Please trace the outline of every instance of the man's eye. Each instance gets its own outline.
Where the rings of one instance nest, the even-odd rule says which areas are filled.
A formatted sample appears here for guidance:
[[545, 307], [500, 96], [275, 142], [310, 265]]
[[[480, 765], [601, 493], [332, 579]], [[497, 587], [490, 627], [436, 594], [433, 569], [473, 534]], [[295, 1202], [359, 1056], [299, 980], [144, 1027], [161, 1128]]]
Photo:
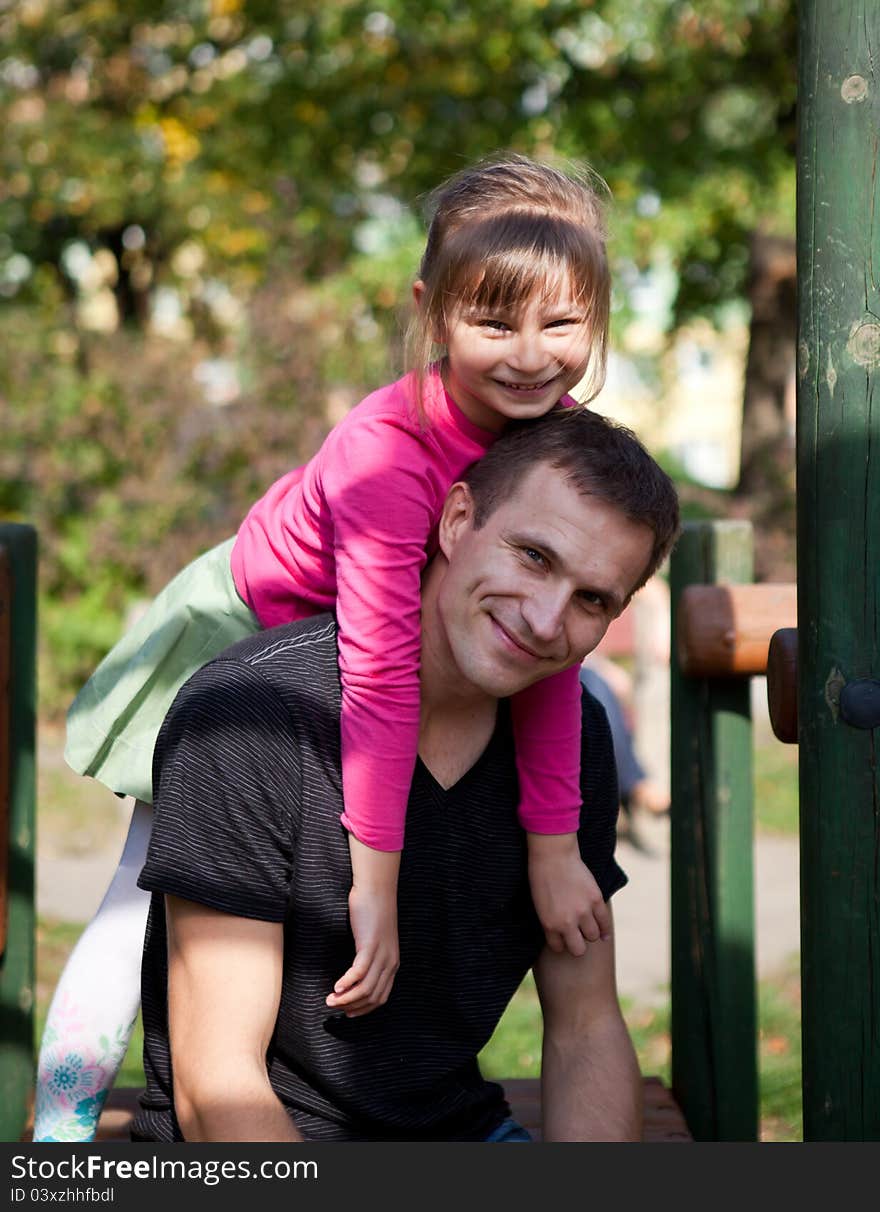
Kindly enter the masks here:
[[584, 606], [589, 607], [604, 607], [604, 600], [600, 594], [589, 591], [581, 591], [578, 596]]
[[530, 561], [543, 565], [545, 561], [543, 554], [536, 549], [527, 547], [523, 548], [523, 552]]

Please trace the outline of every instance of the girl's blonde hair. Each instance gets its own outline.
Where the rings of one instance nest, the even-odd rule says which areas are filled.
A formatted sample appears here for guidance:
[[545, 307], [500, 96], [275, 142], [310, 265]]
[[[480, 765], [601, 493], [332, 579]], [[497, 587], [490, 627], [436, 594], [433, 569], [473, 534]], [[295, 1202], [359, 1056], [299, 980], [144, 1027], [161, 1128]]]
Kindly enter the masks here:
[[485, 159], [453, 176], [432, 192], [428, 199], [429, 231], [418, 275], [425, 287], [407, 334], [407, 367], [415, 373], [420, 407], [426, 372], [455, 312], [461, 309], [516, 313], [534, 297], [553, 297], [562, 283], [570, 287], [574, 304], [584, 310], [590, 335], [589, 356], [582, 387], [584, 404], [599, 394], [605, 380], [610, 302], [610, 280], [606, 250], [605, 201], [609, 192], [600, 177], [585, 168], [564, 172], [520, 155]]

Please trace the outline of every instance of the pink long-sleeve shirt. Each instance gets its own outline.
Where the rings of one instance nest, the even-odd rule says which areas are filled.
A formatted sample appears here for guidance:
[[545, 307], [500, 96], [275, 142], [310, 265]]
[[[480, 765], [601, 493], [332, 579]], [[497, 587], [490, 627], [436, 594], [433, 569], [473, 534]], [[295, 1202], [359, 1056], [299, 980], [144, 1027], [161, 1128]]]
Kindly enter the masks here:
[[[419, 726], [420, 577], [427, 560], [437, 550], [437, 527], [449, 486], [492, 445], [496, 435], [471, 423], [444, 389], [440, 375], [432, 369], [423, 389], [427, 425], [416, 416], [411, 378], [402, 379], [367, 396], [330, 433], [313, 459], [278, 480], [247, 514], [232, 550], [231, 569], [237, 591], [266, 628], [328, 610], [336, 610], [342, 699], [341, 736], [345, 827], [369, 847], [387, 851], [402, 849], [406, 808], [417, 750]], [[520, 789], [519, 821], [533, 833], [566, 833], [577, 829], [580, 804], [580, 687], [577, 666], [535, 684], [513, 698], [513, 721]]]

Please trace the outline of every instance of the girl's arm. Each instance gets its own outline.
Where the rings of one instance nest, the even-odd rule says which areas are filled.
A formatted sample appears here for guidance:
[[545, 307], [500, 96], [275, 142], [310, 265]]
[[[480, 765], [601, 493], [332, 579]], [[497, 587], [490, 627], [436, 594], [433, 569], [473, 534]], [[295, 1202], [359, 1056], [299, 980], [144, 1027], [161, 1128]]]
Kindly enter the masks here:
[[512, 699], [515, 744], [520, 785], [519, 817], [528, 834], [529, 878], [533, 901], [551, 950], [582, 956], [590, 944], [608, 936], [611, 918], [594, 877], [581, 860], [577, 836], [580, 817], [581, 693], [578, 665], [537, 683]]
[[402, 849], [405, 814], [417, 751], [419, 722], [420, 586], [429, 541], [446, 486], [434, 472], [423, 444], [411, 433], [387, 418], [354, 428], [335, 448], [332, 467], [324, 472], [324, 490], [334, 524], [337, 591], [338, 649], [342, 694], [341, 730], [344, 806], [343, 823], [365, 846], [388, 851]]
[[581, 741], [581, 688], [577, 664], [537, 683], [512, 697], [511, 703], [520, 791], [519, 815], [521, 824], [529, 832], [547, 834], [571, 833], [578, 829], [581, 803], [580, 778]]

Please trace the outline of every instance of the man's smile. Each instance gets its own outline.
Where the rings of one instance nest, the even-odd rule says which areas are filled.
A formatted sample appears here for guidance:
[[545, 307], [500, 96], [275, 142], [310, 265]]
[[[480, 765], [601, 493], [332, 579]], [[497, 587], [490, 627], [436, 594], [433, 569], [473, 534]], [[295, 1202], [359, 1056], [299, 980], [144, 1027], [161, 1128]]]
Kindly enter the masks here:
[[490, 619], [497, 633], [507, 649], [520, 658], [532, 661], [539, 661], [549, 659], [536, 651], [525, 643], [499, 621], [495, 616], [490, 614]]

